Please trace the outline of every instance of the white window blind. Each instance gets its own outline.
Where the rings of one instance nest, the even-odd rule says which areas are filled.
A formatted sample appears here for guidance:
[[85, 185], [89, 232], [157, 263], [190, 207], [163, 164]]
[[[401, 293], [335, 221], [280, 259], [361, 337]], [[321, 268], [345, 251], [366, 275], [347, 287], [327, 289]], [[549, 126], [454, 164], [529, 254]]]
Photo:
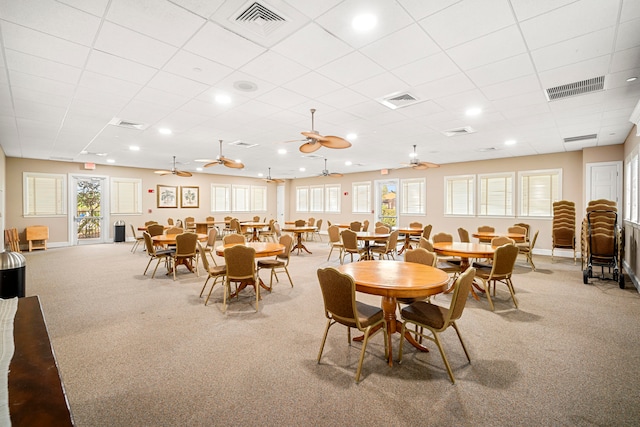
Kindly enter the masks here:
[[418, 179], [409, 179], [401, 180], [402, 198], [401, 208], [402, 206], [401, 214], [422, 215], [426, 214], [426, 181], [423, 177]]
[[352, 213], [371, 213], [371, 182], [354, 182], [352, 185]]
[[296, 187], [296, 212], [309, 212], [309, 187]]
[[267, 186], [251, 186], [251, 210], [254, 212], [263, 211], [267, 210]]
[[324, 186], [311, 186], [309, 189], [309, 212], [323, 212], [324, 206]]
[[211, 184], [211, 212], [231, 212], [230, 197], [230, 185], [224, 184]]
[[111, 178], [110, 182], [111, 194], [111, 203], [110, 210], [112, 214], [142, 214], [142, 179], [118, 178]]
[[340, 198], [341, 188], [339, 184], [337, 185], [325, 185], [325, 212], [338, 213], [340, 212]]
[[23, 189], [24, 194], [23, 201], [23, 210], [24, 216], [46, 216], [65, 215], [67, 203], [66, 200], [66, 176], [62, 174], [51, 174], [33, 173], [25, 172], [23, 175], [24, 182]]
[[552, 217], [553, 212], [552, 205], [554, 201], [561, 200], [560, 188], [561, 184], [561, 170], [544, 170], [542, 171], [528, 171], [520, 172], [520, 216], [539, 217]]
[[445, 214], [450, 215], [455, 215], [474, 216], [474, 199], [475, 175], [465, 175], [463, 176], [459, 176], [445, 177]]
[[513, 216], [514, 210], [513, 185], [514, 177], [512, 173], [507, 174], [478, 175], [479, 185], [479, 216]]
[[232, 185], [231, 190], [232, 198], [232, 212], [248, 212], [251, 210], [250, 197], [250, 186], [246, 185]]

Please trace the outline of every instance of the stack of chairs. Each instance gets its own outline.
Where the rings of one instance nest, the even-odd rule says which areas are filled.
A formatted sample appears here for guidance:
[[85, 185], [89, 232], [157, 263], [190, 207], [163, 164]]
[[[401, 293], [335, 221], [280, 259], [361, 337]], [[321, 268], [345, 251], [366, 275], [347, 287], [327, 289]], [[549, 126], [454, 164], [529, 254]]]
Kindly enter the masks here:
[[15, 252], [21, 252], [20, 247], [19, 235], [16, 228], [9, 229], [4, 229], [4, 237], [5, 245], [10, 251]]
[[[614, 280], [618, 280], [618, 276], [622, 279], [620, 266], [618, 265], [622, 258], [622, 251], [623, 245], [621, 232], [617, 225], [617, 211], [616, 202], [603, 199], [598, 199], [589, 202], [586, 211], [586, 215], [583, 221], [581, 231], [582, 269], [588, 268], [589, 274], [591, 269], [594, 265], [614, 267]], [[585, 284], [590, 274], [585, 277]]]
[[552, 259], [553, 261], [554, 251], [555, 248], [566, 249], [572, 249], [574, 254], [574, 265], [576, 262], [576, 244], [575, 221], [576, 223], [575, 203], [567, 200], [562, 200], [553, 203], [552, 245]]

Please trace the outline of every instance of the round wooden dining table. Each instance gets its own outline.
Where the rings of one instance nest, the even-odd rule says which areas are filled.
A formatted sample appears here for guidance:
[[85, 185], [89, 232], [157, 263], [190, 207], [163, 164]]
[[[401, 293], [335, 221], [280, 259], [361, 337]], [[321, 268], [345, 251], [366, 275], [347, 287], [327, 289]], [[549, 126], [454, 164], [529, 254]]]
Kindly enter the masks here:
[[[449, 278], [448, 273], [433, 267], [416, 263], [385, 260], [373, 260], [344, 264], [335, 268], [339, 271], [353, 277], [358, 292], [382, 296], [381, 304], [387, 324], [389, 356], [389, 367], [393, 364], [391, 340], [392, 334], [401, 331], [402, 323], [396, 318], [397, 298], [423, 298], [443, 292], [447, 289]], [[404, 336], [413, 346], [422, 351], [429, 351], [416, 341], [408, 331]]]
[[356, 232], [357, 240], [360, 240], [364, 242], [365, 253], [361, 256], [360, 261], [369, 260], [373, 260], [374, 258], [371, 252], [370, 241], [382, 241], [388, 239], [391, 233], [377, 233], [374, 231], [360, 231]]
[[314, 226], [304, 226], [296, 227], [287, 226], [281, 229], [283, 230], [281, 231], [293, 233], [296, 235], [296, 243], [291, 250], [294, 251], [297, 249], [297, 254], [299, 255], [302, 249], [308, 253], [312, 254], [305, 246], [303, 242], [303, 234], [311, 232], [314, 232], [318, 229]]
[[472, 234], [472, 237], [477, 238], [480, 240], [489, 241], [494, 238], [503, 236], [504, 237], [508, 237], [512, 239], [517, 242], [525, 242], [526, 234], [516, 233], [509, 233], [487, 232], [476, 232]]
[[[453, 242], [438, 242], [433, 244], [434, 251], [438, 254], [449, 256], [459, 257], [461, 261], [460, 264], [461, 273], [467, 270], [470, 265], [469, 258], [477, 258], [492, 259], [496, 249], [491, 244], [481, 243]], [[475, 300], [479, 300], [480, 298], [473, 288], [474, 287], [480, 292], [484, 292], [484, 289], [478, 286], [474, 281], [471, 293]]]
[[[284, 252], [285, 248], [283, 244], [271, 242], [246, 242], [244, 245], [255, 249], [255, 257], [259, 258], [275, 256]], [[224, 256], [224, 249], [243, 243], [229, 243], [231, 244], [220, 245], [216, 247], [216, 254], [219, 256]], [[250, 283], [242, 282], [238, 288], [237, 291], [230, 295], [230, 298], [236, 295]], [[269, 290], [269, 289], [258, 276], [258, 283], [263, 289]]]
[[398, 228], [398, 231], [402, 234], [404, 234], [404, 242], [403, 246], [397, 254], [402, 254], [405, 250], [412, 249], [410, 240], [411, 236], [420, 235], [424, 232], [422, 228]]
[[[176, 237], [179, 234], [162, 234], [162, 235], [151, 236], [154, 245], [159, 246], [165, 247], [171, 245], [176, 245]], [[193, 267], [191, 264], [190, 259], [184, 258], [179, 260], [178, 259], [178, 264], [185, 265], [189, 271], [193, 272]], [[209, 235], [201, 233], [197, 233], [197, 239], [202, 242], [206, 241]], [[174, 268], [178, 266], [176, 265]], [[172, 272], [170, 271], [168, 274]]]
[[261, 222], [247, 221], [249, 222], [241, 222], [240, 224], [242, 228], [251, 228], [252, 230], [252, 236], [250, 241], [253, 242], [257, 242], [260, 240], [258, 234], [259, 234], [259, 230], [269, 225], [269, 223]]

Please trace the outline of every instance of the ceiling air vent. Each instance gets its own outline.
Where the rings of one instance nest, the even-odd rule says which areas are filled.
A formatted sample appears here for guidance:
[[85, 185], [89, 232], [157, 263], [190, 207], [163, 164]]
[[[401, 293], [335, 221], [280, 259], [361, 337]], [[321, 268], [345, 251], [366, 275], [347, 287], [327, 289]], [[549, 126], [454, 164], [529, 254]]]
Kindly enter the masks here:
[[454, 136], [470, 134], [475, 132], [475, 130], [469, 126], [465, 126], [465, 127], [458, 128], [442, 131], [442, 133], [446, 136], [450, 136], [448, 137]]
[[251, 148], [256, 146], [259, 144], [250, 144], [240, 140], [235, 141], [228, 144], [230, 145], [237, 146], [239, 147], [246, 148]]
[[141, 123], [125, 120], [115, 117], [109, 122], [109, 124], [121, 127], [138, 130], [144, 130], [150, 125], [143, 123]]
[[314, 159], [323, 159], [325, 158], [321, 155], [315, 154], [307, 154], [302, 156], [303, 158]]
[[261, 36], [266, 37], [277, 30], [289, 20], [281, 13], [268, 6], [264, 3], [256, 2], [249, 2], [238, 11], [235, 15], [234, 21], [245, 28]]
[[552, 101], [580, 95], [604, 90], [604, 85], [605, 75], [577, 82], [567, 84], [546, 89], [545, 93], [548, 101]]
[[404, 107], [418, 103], [423, 101], [409, 93], [405, 92], [406, 93], [395, 93], [378, 99], [378, 103], [379, 102], [391, 109], [395, 109]]
[[590, 134], [586, 135], [572, 137], [564, 138], [564, 143], [568, 143], [581, 141], [588, 140], [597, 139], [597, 134]]

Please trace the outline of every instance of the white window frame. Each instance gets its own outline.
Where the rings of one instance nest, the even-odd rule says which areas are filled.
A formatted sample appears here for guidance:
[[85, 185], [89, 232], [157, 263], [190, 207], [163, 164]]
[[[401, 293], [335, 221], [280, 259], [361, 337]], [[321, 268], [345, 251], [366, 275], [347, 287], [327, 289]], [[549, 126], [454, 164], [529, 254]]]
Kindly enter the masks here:
[[258, 186], [252, 185], [250, 189], [251, 196], [250, 197], [251, 199], [250, 204], [252, 212], [266, 212], [268, 204], [267, 203], [267, 198], [268, 192], [266, 186]]
[[[476, 175], [458, 175], [456, 176], [446, 176], [444, 179], [444, 216], [475, 216], [475, 205]], [[452, 187], [454, 185], [466, 187], [466, 194], [458, 194], [458, 198], [462, 197], [462, 201], [458, 201], [453, 198]], [[464, 213], [457, 211], [454, 207], [456, 203], [467, 206]]]
[[372, 185], [370, 181], [364, 182], [356, 182], [352, 183], [352, 213], [356, 213], [371, 214], [371, 195]]
[[341, 211], [340, 194], [341, 196], [341, 184], [330, 184], [325, 186], [325, 212], [332, 213], [340, 213]]
[[[132, 178], [126, 178], [112, 177], [110, 180], [110, 190], [111, 196], [110, 215], [142, 215], [142, 179]], [[122, 205], [128, 205], [124, 208], [121, 208]], [[127, 206], [131, 209], [126, 209]]]
[[251, 212], [251, 186], [244, 184], [231, 184], [231, 212]]
[[400, 184], [401, 194], [401, 214], [408, 215], [426, 215], [426, 178], [422, 177], [423, 178], [402, 179]]
[[[504, 173], [478, 174], [477, 179], [478, 183], [477, 196], [478, 201], [477, 208], [477, 217], [515, 217], [515, 189], [514, 191], [515, 176], [515, 172], [502, 172]], [[502, 180], [502, 185], [503, 190], [502, 194], [497, 194], [493, 192], [494, 199], [497, 197], [499, 201], [490, 202], [491, 193], [489, 190], [486, 195], [483, 188], [484, 184], [490, 181]], [[503, 213], [496, 213], [496, 209], [502, 209]]]
[[639, 184], [640, 180], [640, 174], [639, 155], [637, 150], [633, 150], [627, 158], [625, 165], [624, 182], [625, 180], [625, 204], [624, 219], [636, 224], [640, 223], [640, 214], [638, 205], [640, 200]]
[[301, 186], [296, 188], [296, 212], [309, 212], [309, 186]]
[[225, 184], [211, 183], [211, 213], [220, 212], [231, 212], [231, 187], [229, 184]]
[[[64, 174], [58, 174], [23, 172], [23, 213], [24, 217], [52, 217], [65, 216], [67, 213], [67, 176]], [[38, 206], [43, 204], [38, 202], [38, 198], [42, 201], [44, 194], [54, 191], [55, 197], [48, 204], [53, 208], [47, 211], [42, 210], [38, 211]]]
[[320, 213], [324, 211], [324, 193], [325, 189], [324, 185], [318, 185], [309, 187], [308, 211], [313, 212]]
[[[562, 169], [547, 169], [543, 170], [520, 171], [518, 174], [518, 185], [519, 193], [518, 216], [525, 218], [553, 218], [553, 202], [562, 200]], [[531, 192], [531, 178], [535, 177], [540, 184], [545, 180], [549, 180], [552, 186], [553, 176], [557, 177], [557, 182], [554, 187], [544, 190], [535, 192], [536, 194], [529, 196]], [[525, 199], [536, 200], [542, 213], [532, 214], [531, 203]], [[543, 203], [547, 206], [542, 206], [541, 200], [547, 200]], [[544, 199], [541, 195], [546, 196]]]

